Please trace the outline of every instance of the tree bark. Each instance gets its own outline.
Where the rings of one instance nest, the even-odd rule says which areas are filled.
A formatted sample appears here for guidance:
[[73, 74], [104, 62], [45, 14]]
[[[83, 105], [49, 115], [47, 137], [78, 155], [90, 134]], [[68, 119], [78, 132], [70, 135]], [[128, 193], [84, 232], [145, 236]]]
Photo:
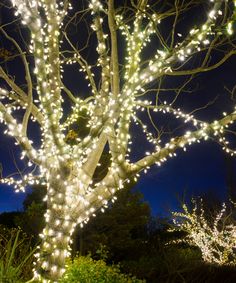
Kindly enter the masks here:
[[66, 200], [66, 189], [69, 189], [65, 185], [64, 180], [57, 178], [58, 174], [53, 174], [50, 177], [48, 192], [47, 209], [45, 216], [46, 222], [46, 226], [41, 235], [42, 239], [42, 242], [39, 247], [39, 251], [36, 255], [37, 258], [36, 267], [34, 271], [34, 278], [47, 280], [50, 282], [57, 282], [60, 277], [61, 277], [65, 270], [65, 260], [69, 255], [70, 243], [71, 235], [76, 224], [71, 218], [70, 213], [70, 208]]

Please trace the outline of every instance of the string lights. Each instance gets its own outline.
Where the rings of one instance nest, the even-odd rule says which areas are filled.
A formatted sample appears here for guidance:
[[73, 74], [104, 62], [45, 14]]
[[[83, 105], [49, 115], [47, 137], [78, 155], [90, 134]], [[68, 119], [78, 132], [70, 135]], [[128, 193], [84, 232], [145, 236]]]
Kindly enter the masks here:
[[236, 226], [231, 223], [227, 223], [227, 209], [225, 204], [223, 204], [221, 210], [215, 217], [211, 215], [207, 217], [205, 210], [204, 211], [202, 200], [198, 202], [196, 200], [192, 199], [193, 208], [189, 210], [186, 204], [182, 204], [183, 212], [173, 212], [174, 222], [176, 226], [176, 230], [184, 231], [188, 235], [180, 242], [185, 242], [191, 245], [196, 246], [200, 249], [202, 256], [203, 260], [210, 263], [221, 265], [236, 265], [236, 255], [235, 251], [236, 245]]
[[[186, 38], [176, 30], [177, 42], [170, 48], [163, 48], [167, 44], [159, 34], [159, 27], [167, 15], [153, 11], [149, 6], [147, 1], [138, 1], [139, 7], [134, 7], [133, 22], [127, 21], [123, 14], [116, 13], [112, 0], [104, 1], [94, 0], [88, 1], [88, 8], [90, 12], [91, 30], [96, 35], [97, 45], [94, 50], [97, 56], [95, 67], [88, 63], [63, 29], [68, 16], [72, 7], [69, 1], [43, 0], [12, 0], [16, 16], [21, 17], [22, 23], [30, 30], [31, 38], [29, 50], [34, 59], [33, 72], [29, 71], [27, 58], [22, 50], [21, 57], [26, 74], [27, 90], [17, 86], [13, 79], [0, 66], [0, 77], [5, 80], [7, 88], [0, 88], [0, 121], [6, 125], [6, 134], [13, 136], [22, 149], [22, 159], [26, 160], [30, 168], [34, 163], [40, 170], [30, 170], [22, 180], [11, 178], [0, 179], [2, 183], [13, 185], [17, 191], [23, 191], [28, 184], [43, 184], [47, 186], [47, 194], [44, 200], [47, 204], [47, 210], [45, 214], [46, 226], [41, 234], [42, 242], [36, 255], [33, 281], [57, 282], [65, 271], [65, 260], [70, 254], [71, 236], [77, 224], [83, 227], [99, 208], [103, 211], [108, 207], [108, 202], [117, 200], [114, 194], [132, 180], [138, 180], [142, 171], [146, 173], [153, 164], [160, 166], [171, 157], [175, 156], [178, 149], [186, 150], [189, 145], [213, 137], [219, 140], [224, 150], [235, 155], [235, 150], [230, 149], [225, 136], [225, 130], [236, 118], [236, 109], [214, 122], [201, 121], [166, 102], [161, 103], [140, 99], [152, 83], [166, 75], [175, 75], [177, 66], [181, 66], [194, 55], [210, 47], [213, 38], [218, 35], [219, 30], [225, 29], [229, 36], [233, 36], [235, 9], [228, 13], [226, 19], [223, 19], [224, 3], [232, 1], [215, 0], [210, 1], [211, 7], [206, 20], [201, 26], [190, 29]], [[182, 136], [172, 138], [164, 143], [148, 130], [148, 126], [139, 118], [139, 111], [150, 111], [165, 115], [170, 114], [177, 119], [181, 119], [194, 130], [188, 131]], [[89, 94], [87, 98], [78, 98], [65, 87], [63, 77], [65, 65], [78, 65], [88, 86]], [[131, 120], [140, 126], [147, 140], [154, 146], [154, 150], [144, 153], [144, 157], [133, 163], [129, 160], [132, 144], [130, 130]], [[89, 133], [84, 137], [77, 137], [72, 145], [68, 142], [66, 136], [70, 128], [75, 124], [84, 110], [88, 118], [86, 124]], [[111, 156], [110, 165], [103, 179], [96, 182], [93, 177], [102, 155], [108, 147]], [[41, 146], [36, 146], [27, 136], [28, 124], [31, 120], [39, 124], [41, 131]], [[161, 43], [152, 57], [142, 63], [142, 56], [155, 34]], [[124, 36], [126, 41], [125, 60], [119, 59], [121, 53], [117, 42], [119, 33]], [[72, 57], [66, 57], [61, 40], [62, 36], [71, 49]], [[70, 114], [64, 107], [64, 95], [67, 95], [73, 104]], [[15, 120], [14, 115], [19, 110], [25, 113], [22, 122]], [[32, 77], [36, 83], [36, 91], [32, 91]], [[123, 69], [121, 73], [120, 61], [125, 61]], [[100, 71], [99, 84], [96, 77]], [[12, 38], [12, 44], [17, 44]], [[16, 46], [20, 51], [20, 45]]]

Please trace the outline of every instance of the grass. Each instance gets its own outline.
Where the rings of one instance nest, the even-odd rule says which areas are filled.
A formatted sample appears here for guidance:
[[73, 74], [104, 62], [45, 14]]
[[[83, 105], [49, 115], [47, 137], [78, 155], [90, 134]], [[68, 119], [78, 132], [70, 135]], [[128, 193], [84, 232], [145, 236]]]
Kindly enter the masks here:
[[25, 282], [26, 279], [30, 278], [31, 274], [33, 255], [36, 249], [32, 249], [30, 245], [30, 239], [19, 229], [8, 229], [1, 226], [0, 243], [0, 282], [7, 283], [12, 283]]

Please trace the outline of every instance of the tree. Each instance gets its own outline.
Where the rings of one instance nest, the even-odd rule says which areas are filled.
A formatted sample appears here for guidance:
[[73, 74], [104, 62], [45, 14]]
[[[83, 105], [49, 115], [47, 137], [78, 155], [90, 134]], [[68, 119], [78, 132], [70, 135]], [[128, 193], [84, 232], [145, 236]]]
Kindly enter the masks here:
[[16, 217], [20, 216], [22, 214], [19, 212], [4, 212], [6, 213], [1, 213], [0, 216], [0, 224], [5, 226], [9, 228], [16, 228], [16, 226], [15, 221], [14, 221]]
[[192, 245], [197, 246], [201, 251], [202, 256], [203, 260], [209, 263], [213, 263], [221, 265], [235, 265], [236, 254], [235, 251], [236, 246], [235, 245], [236, 230], [235, 221], [227, 211], [225, 203], [223, 204], [221, 210], [215, 215], [209, 220], [209, 214], [207, 217], [201, 200], [199, 205], [196, 200], [192, 199], [193, 204], [193, 208], [189, 209], [186, 204], [182, 204], [183, 212], [174, 212], [173, 214], [176, 225], [178, 230], [187, 232], [187, 237], [183, 240]]
[[108, 250], [107, 260], [117, 263], [128, 258], [138, 258], [145, 244], [144, 243], [147, 239], [147, 226], [150, 219], [150, 209], [147, 203], [143, 202], [141, 194], [133, 191], [129, 188], [126, 188], [116, 193], [117, 199], [116, 203], [111, 204], [109, 208], [103, 212], [97, 214], [96, 218], [90, 220], [88, 224], [83, 228], [79, 228], [74, 235], [77, 240], [77, 250], [79, 250], [80, 255], [85, 255], [90, 252], [94, 257], [101, 246]]
[[[28, 183], [40, 183], [47, 186], [47, 211], [45, 217], [46, 225], [42, 233], [42, 243], [36, 255], [37, 259], [33, 280], [56, 281], [63, 275], [71, 236], [77, 224], [84, 225], [97, 210], [106, 207], [109, 199], [113, 199], [115, 192], [123, 187], [126, 182], [139, 177], [139, 173], [148, 169], [155, 164], [160, 165], [168, 158], [175, 155], [178, 149], [185, 149], [187, 145], [214, 137], [228, 153], [236, 153], [228, 147], [226, 137], [228, 126], [236, 120], [235, 110], [231, 108], [230, 113], [212, 122], [194, 118], [193, 113], [185, 114], [176, 103], [185, 104], [182, 95], [190, 92], [188, 86], [194, 75], [215, 69], [236, 53], [233, 35], [235, 20], [235, 1], [212, 0], [208, 3], [201, 1], [162, 1], [141, 0], [121, 1], [107, 0], [75, 1], [73, 10], [70, 1], [42, 0], [12, 0], [12, 7], [7, 3], [2, 7], [12, 22], [2, 23], [1, 32], [3, 39], [1, 44], [13, 45], [10, 58], [6, 57], [1, 61], [0, 76], [2, 80], [0, 110], [0, 119], [7, 127], [6, 133], [13, 136], [22, 149], [22, 158], [28, 159], [29, 171], [24, 173], [22, 181], [11, 178], [1, 180], [15, 186], [17, 190], [23, 190]], [[89, 118], [87, 122], [88, 132], [75, 143], [67, 142], [66, 137], [68, 130], [78, 119], [85, 110]], [[105, 176], [98, 181], [93, 177], [103, 152], [109, 150], [111, 156], [109, 166], [104, 170]], [[143, 131], [142, 140], [143, 146], [132, 147], [132, 139], [133, 125], [140, 126]], [[170, 130], [170, 115], [181, 119], [186, 123], [173, 123], [177, 131]], [[174, 77], [178, 86], [166, 88], [165, 79]], [[76, 71], [77, 65], [84, 76], [78, 75], [76, 82], [70, 80]], [[203, 15], [197, 19], [190, 23], [188, 19], [197, 14]], [[191, 131], [183, 132], [184, 125], [191, 127]], [[15, 9], [16, 19], [12, 19], [11, 9]], [[160, 114], [166, 114], [166, 119], [158, 118]], [[88, 87], [84, 85], [83, 80], [88, 81]], [[136, 136], [136, 140], [140, 145], [140, 137]], [[79, 87], [81, 93], [87, 94], [78, 96]], [[70, 63], [75, 67], [69, 71]], [[32, 163], [36, 166], [30, 171]], [[207, 16], [204, 9], [209, 9]], [[135, 153], [130, 154], [131, 147]]]
[[23, 212], [22, 212], [16, 216], [14, 220], [15, 224], [19, 227], [28, 235], [33, 237], [34, 244], [39, 242], [39, 235], [41, 232], [45, 224], [44, 221], [44, 214], [46, 211], [46, 204], [41, 200], [45, 197], [46, 193], [46, 188], [39, 185], [37, 185], [32, 187], [32, 192], [28, 194], [27, 195], [23, 203]]

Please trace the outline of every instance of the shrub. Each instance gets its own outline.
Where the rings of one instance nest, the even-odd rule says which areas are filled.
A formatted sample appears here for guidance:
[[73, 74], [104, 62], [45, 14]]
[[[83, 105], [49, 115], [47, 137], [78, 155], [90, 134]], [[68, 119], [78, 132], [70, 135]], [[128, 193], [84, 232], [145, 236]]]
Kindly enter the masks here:
[[121, 273], [118, 265], [107, 266], [103, 260], [99, 260], [95, 261], [89, 256], [84, 257], [80, 257], [76, 257], [74, 260], [69, 262], [68, 264], [66, 273], [60, 281], [60, 283], [73, 283], [71, 282], [78, 283], [76, 282], [85, 283], [142, 283], [146, 281], [137, 279]]
[[129, 261], [131, 260], [123, 261], [121, 264], [121, 270], [125, 270], [133, 274], [139, 278], [144, 278], [147, 282], [152, 283], [175, 282], [184, 282], [182, 278], [186, 279], [201, 262], [201, 257], [198, 250], [192, 248], [184, 247], [176, 247], [172, 246], [168, 247], [163, 246], [159, 251], [154, 254], [146, 254], [141, 257], [137, 260]]

